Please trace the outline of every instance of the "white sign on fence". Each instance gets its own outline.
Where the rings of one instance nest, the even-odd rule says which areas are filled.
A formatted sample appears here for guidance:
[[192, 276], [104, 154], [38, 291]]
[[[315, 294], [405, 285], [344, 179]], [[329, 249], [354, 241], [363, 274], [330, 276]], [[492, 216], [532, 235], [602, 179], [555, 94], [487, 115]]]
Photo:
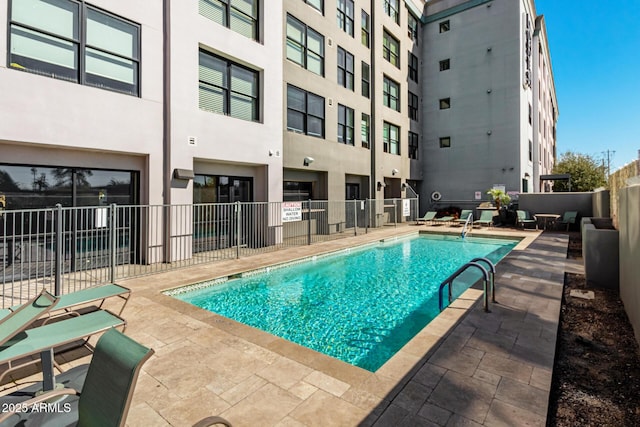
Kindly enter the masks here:
[[107, 208], [97, 208], [95, 211], [95, 217], [94, 226], [97, 228], [103, 228], [107, 227], [108, 223], [107, 224], [108, 218], [108, 212]]
[[302, 202], [282, 202], [282, 222], [293, 222], [302, 220]]
[[406, 217], [410, 216], [410, 202], [412, 202], [408, 199], [403, 199], [402, 201], [403, 203], [402, 207], [403, 209], [402, 214], [405, 218]]

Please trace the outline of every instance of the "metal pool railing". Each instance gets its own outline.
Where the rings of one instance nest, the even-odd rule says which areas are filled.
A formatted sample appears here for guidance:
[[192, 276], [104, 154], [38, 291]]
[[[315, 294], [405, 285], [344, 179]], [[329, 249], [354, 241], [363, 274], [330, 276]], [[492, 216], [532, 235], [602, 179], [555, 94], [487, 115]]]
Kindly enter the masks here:
[[[495, 266], [491, 261], [486, 258], [475, 258], [462, 266], [441, 283], [438, 289], [439, 310], [442, 311], [444, 309], [443, 298], [443, 288], [448, 285], [448, 303], [452, 303], [452, 286], [455, 279], [470, 268], [474, 267], [480, 270], [482, 274], [483, 284], [483, 304], [485, 312], [489, 312], [489, 297], [488, 288], [490, 287], [492, 295], [492, 302], [495, 302], [495, 288], [494, 283], [495, 271]], [[480, 262], [487, 264], [489, 270], [482, 266]]]
[[112, 205], [81, 207], [61, 207], [26, 210], [8, 210], [0, 212], [0, 288], [3, 308], [25, 301], [44, 287], [54, 294], [59, 295], [92, 286], [188, 266], [237, 258], [362, 234], [374, 229], [415, 221], [418, 215], [418, 204], [416, 199], [375, 199], [336, 201], [246, 202], [181, 205]]

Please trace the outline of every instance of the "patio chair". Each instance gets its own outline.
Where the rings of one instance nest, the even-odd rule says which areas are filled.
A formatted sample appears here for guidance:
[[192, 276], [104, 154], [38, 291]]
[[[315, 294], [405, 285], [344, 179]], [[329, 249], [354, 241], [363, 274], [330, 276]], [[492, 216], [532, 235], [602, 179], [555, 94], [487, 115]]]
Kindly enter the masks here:
[[463, 226], [466, 222], [470, 214], [474, 211], [470, 210], [462, 210], [460, 216], [460, 217], [457, 221], [459, 225]]
[[0, 345], [0, 366], [7, 364], [7, 369], [0, 371], [0, 383], [6, 375], [18, 369], [38, 362], [37, 358], [34, 360], [29, 357], [40, 353], [42, 364], [44, 385], [48, 388], [53, 388], [54, 377], [53, 372], [54, 366], [61, 370], [53, 358], [54, 351], [59, 350], [69, 344], [84, 341], [79, 346], [86, 346], [92, 349], [88, 344], [89, 337], [116, 327], [126, 327], [126, 322], [121, 318], [104, 310], [99, 310], [94, 312], [28, 329], [23, 329]]
[[[88, 288], [62, 295], [57, 297], [57, 302], [53, 308], [43, 313], [40, 317], [45, 317], [43, 323], [46, 323], [55, 318], [67, 315], [78, 316], [81, 314], [78, 308], [96, 302], [100, 302], [96, 309], [101, 309], [105, 301], [110, 298], [115, 297], [122, 298], [124, 302], [117, 315], [121, 315], [130, 297], [131, 289], [115, 284], [106, 284]], [[22, 308], [22, 305], [17, 305], [7, 309], [0, 310], [0, 323], [5, 316]]]
[[13, 311], [3, 310], [4, 315], [0, 320], [0, 347], [12, 338], [31, 326], [36, 320], [49, 312], [58, 302], [58, 298], [50, 294], [44, 287], [41, 292], [35, 297], [26, 303], [18, 307]]
[[443, 216], [445, 217], [435, 218], [433, 219], [431, 225], [438, 224], [444, 224], [449, 223], [455, 220], [456, 219], [452, 216]]
[[517, 226], [522, 226], [523, 230], [525, 228], [527, 224], [531, 224], [535, 225], [535, 228], [537, 231], [538, 227], [537, 221], [536, 219], [532, 219], [528, 211], [521, 210], [517, 210], [517, 214], [516, 223]]
[[418, 223], [423, 222], [429, 222], [433, 221], [437, 212], [433, 211], [428, 211], [422, 218], [418, 218], [417, 221]]
[[566, 225], [566, 231], [568, 231], [571, 224], [575, 224], [576, 222], [577, 217], [578, 213], [577, 211], [569, 211], [565, 212], [561, 220], [557, 220], [556, 223], [557, 226], [564, 225]]
[[[118, 331], [112, 328], [99, 339], [90, 364], [71, 369], [78, 379], [78, 371], [85, 370], [86, 374], [82, 386], [77, 389], [67, 387], [40, 394], [33, 398], [14, 406], [18, 408], [36, 408], [40, 405], [54, 405], [50, 402], [57, 402], [53, 410], [11, 413], [6, 411], [0, 418], [0, 423], [10, 419], [11, 425], [30, 426], [41, 426], [45, 425], [58, 426], [79, 425], [124, 426], [126, 421], [137, 379], [142, 366], [154, 352]], [[10, 404], [1, 407], [13, 408]], [[2, 404], [4, 398], [0, 398], [0, 404]]]
[[493, 220], [496, 211], [492, 210], [482, 210], [480, 218], [477, 220], [475, 220], [475, 223], [481, 225], [485, 225], [489, 227], [493, 226]]

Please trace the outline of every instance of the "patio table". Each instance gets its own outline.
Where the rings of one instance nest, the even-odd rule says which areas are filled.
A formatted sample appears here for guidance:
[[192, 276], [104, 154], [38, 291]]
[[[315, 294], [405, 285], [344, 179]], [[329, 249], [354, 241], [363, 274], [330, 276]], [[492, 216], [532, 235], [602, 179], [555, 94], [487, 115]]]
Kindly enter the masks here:
[[537, 222], [540, 219], [538, 218], [542, 219], [543, 225], [543, 230], [547, 230], [548, 225], [550, 220], [553, 225], [557, 219], [562, 215], [556, 214], [549, 214], [540, 213], [533, 215]]

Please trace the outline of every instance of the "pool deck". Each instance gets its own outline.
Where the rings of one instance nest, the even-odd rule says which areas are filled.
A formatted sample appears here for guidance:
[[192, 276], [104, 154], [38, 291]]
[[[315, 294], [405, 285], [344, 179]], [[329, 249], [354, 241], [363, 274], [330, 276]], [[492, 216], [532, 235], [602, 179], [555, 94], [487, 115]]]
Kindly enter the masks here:
[[[491, 313], [483, 312], [481, 290], [469, 289], [375, 373], [364, 370], [162, 294], [164, 290], [313, 255], [416, 232], [459, 232], [459, 228], [408, 225], [343, 239], [239, 259], [208, 264], [119, 282], [132, 289], [132, 297], [123, 314], [128, 323], [127, 334], [155, 350], [155, 354], [143, 367], [128, 418], [128, 425], [189, 426], [210, 415], [222, 415], [235, 426], [506, 426], [545, 426], [565, 271], [581, 273], [581, 265], [566, 258], [568, 238], [567, 234], [494, 228], [474, 231], [473, 235], [525, 236], [524, 240], [498, 264], [496, 279], [496, 304], [491, 304]], [[69, 367], [88, 362], [90, 355], [76, 359], [63, 355]], [[39, 377], [18, 380], [20, 386]]]

